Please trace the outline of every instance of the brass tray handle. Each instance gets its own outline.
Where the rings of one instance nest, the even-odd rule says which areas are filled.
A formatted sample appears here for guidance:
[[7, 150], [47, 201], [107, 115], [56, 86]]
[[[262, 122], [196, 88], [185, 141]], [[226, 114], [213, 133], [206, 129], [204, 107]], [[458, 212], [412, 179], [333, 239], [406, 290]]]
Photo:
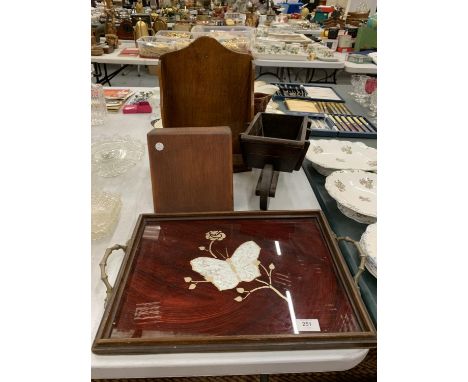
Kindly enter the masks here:
[[121, 249], [125, 252], [128, 246], [124, 245], [117, 244], [113, 246], [106, 249], [105, 253], [99, 265], [101, 273], [101, 279], [105, 285], [106, 287], [106, 297], [104, 301], [104, 306], [106, 307], [108, 300], [112, 293], [113, 289], [111, 285], [108, 280], [108, 276], [106, 273], [106, 269], [107, 261], [109, 257], [112, 253], [113, 251]]
[[367, 261], [367, 257], [368, 257], [363, 251], [361, 247], [360, 243], [347, 236], [343, 237], [339, 237], [334, 234], [335, 238], [338, 242], [341, 241], [346, 241], [352, 243], [356, 248], [359, 254], [361, 261], [360, 259], [360, 264], [357, 272], [354, 276], [354, 281], [358, 289], [360, 289], [359, 286], [359, 281], [362, 274], [365, 270], [365, 266]]

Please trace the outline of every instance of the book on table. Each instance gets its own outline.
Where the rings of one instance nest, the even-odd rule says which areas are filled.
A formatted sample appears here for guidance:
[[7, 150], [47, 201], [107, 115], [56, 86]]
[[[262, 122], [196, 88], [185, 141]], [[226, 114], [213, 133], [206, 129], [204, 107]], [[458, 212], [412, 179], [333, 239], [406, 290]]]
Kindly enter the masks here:
[[137, 48], [124, 48], [119, 54], [119, 56], [125, 56], [134, 57], [138, 57], [139, 55], [139, 49]]
[[116, 89], [113, 88], [109, 89], [104, 89], [104, 95], [106, 100], [106, 104], [107, 110], [113, 112], [117, 112], [125, 102], [134, 92], [130, 89]]

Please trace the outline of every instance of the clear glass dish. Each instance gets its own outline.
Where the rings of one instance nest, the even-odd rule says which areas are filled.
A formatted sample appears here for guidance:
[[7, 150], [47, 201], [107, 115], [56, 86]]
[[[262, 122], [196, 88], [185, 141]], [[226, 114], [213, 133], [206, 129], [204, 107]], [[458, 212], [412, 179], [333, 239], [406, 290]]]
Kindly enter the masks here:
[[122, 204], [120, 194], [107, 192], [93, 192], [91, 201], [92, 215], [92, 219], [91, 230], [92, 240], [98, 240], [103, 238], [113, 232], [117, 224]]
[[91, 148], [92, 160], [92, 170], [102, 177], [114, 177], [123, 174], [136, 164], [140, 160], [144, 153], [144, 147], [143, 143], [128, 136], [123, 137], [116, 135], [112, 137], [103, 137], [97, 140], [93, 143]]
[[[171, 39], [167, 38], [160, 38], [157, 36], [145, 36], [138, 39], [137, 42], [140, 56], [146, 58], [159, 58], [163, 54], [181, 49], [188, 46], [192, 40], [180, 38], [175, 38]], [[189, 33], [187, 32], [177, 32], [180, 33]]]
[[222, 44], [222, 45], [231, 50], [242, 53], [248, 53], [252, 48], [255, 36], [255, 28], [243, 26], [232, 27], [214, 26], [195, 26], [192, 30], [192, 34], [195, 39], [204, 36], [212, 37]]

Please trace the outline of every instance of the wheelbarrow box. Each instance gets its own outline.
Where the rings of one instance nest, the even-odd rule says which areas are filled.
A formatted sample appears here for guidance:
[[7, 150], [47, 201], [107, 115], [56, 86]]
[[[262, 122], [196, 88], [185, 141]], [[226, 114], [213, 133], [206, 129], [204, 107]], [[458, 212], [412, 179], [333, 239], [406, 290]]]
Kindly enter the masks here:
[[272, 164], [275, 171], [291, 172], [300, 169], [309, 145], [307, 128], [308, 120], [307, 116], [287, 115], [268, 113], [258, 113], [251, 122], [245, 132], [240, 135], [241, 147], [243, 158], [246, 164], [250, 167], [263, 169], [265, 165]]

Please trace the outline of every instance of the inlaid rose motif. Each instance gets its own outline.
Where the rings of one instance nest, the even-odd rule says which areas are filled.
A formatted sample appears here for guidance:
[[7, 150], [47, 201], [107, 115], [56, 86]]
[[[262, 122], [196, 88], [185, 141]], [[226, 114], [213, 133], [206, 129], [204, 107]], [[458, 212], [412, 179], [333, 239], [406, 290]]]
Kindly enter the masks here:
[[221, 231], [210, 231], [206, 233], [206, 239], [210, 240], [211, 241], [222, 241], [227, 236]]

